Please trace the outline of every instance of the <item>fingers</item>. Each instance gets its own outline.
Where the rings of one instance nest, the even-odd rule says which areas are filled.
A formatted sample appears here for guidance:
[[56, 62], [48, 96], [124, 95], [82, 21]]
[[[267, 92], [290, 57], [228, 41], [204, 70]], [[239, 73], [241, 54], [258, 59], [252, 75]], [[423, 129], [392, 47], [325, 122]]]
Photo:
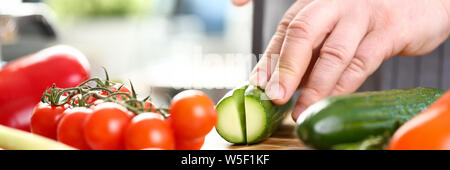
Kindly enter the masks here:
[[369, 33], [361, 43], [355, 55], [350, 64], [346, 69], [342, 75], [336, 86], [330, 95], [335, 95], [346, 94], [351, 93], [357, 90], [363, 83], [380, 65], [384, 59], [392, 55], [393, 47], [392, 42], [386, 37], [391, 37], [385, 33], [373, 32]]
[[321, 42], [328, 32], [334, 27], [338, 20], [339, 16], [338, 8], [333, 7], [334, 4], [328, 4], [336, 1], [315, 1], [303, 9], [294, 19], [289, 25], [286, 34], [279, 59], [275, 70], [271, 76], [269, 81], [265, 89], [267, 94], [275, 104], [282, 104], [286, 103], [295, 91], [310, 62], [313, 48]]
[[241, 6], [245, 5], [249, 2], [251, 1], [249, 0], [232, 0], [232, 3], [236, 6]]
[[278, 27], [276, 32], [269, 43], [268, 47], [260, 60], [253, 70], [249, 77], [249, 80], [251, 84], [257, 85], [262, 88], [265, 88], [266, 84], [270, 77], [272, 72], [273, 72], [278, 59], [287, 28], [290, 22], [294, 19], [296, 15], [305, 5], [309, 3], [309, 1], [297, 1], [287, 10], [282, 19]]
[[[349, 65], [345, 69], [330, 94], [331, 96], [351, 93], [357, 90], [362, 84], [381, 64], [384, 59], [392, 55], [393, 50], [392, 45], [388, 39], [389, 35], [385, 35], [387, 33], [371, 32], [364, 37], [356, 51], [354, 56], [351, 60]], [[306, 106], [304, 105], [302, 100], [308, 100], [304, 98], [303, 99], [299, 98], [292, 114], [292, 118], [296, 121], [297, 117], [310, 105]]]
[[361, 41], [367, 32], [369, 23], [367, 19], [360, 17], [346, 17], [341, 19], [323, 45], [320, 52], [320, 56], [315, 65], [300, 95], [296, 105], [296, 108], [292, 115], [294, 119], [305, 109], [312, 104], [329, 95], [335, 87], [337, 83], [344, 71], [350, 63]]

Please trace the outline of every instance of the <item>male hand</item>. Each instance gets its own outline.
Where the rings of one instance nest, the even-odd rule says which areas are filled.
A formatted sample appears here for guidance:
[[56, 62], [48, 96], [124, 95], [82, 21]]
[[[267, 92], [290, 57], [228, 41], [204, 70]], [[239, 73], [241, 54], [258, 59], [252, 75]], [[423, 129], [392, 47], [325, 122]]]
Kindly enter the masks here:
[[[319, 100], [328, 96], [352, 93], [358, 89], [362, 84], [380, 65], [386, 59], [395, 55], [413, 56], [426, 54], [434, 49], [449, 36], [449, 0], [313, 0], [299, 0], [293, 4], [283, 17], [263, 56], [250, 75], [250, 82], [265, 89], [267, 94], [275, 104], [284, 104], [291, 98], [297, 88], [303, 88], [292, 115], [294, 120], [309, 106]], [[243, 5], [250, 0], [232, 0], [235, 5]]]

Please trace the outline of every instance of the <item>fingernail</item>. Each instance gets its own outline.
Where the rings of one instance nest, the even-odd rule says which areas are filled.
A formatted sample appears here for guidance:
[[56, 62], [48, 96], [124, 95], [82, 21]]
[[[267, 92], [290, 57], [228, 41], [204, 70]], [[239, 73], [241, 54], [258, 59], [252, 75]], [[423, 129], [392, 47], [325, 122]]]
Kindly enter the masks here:
[[251, 84], [256, 85], [263, 88], [265, 87], [267, 80], [267, 73], [263, 71], [257, 71], [259, 72], [255, 72], [250, 75], [250, 79], [249, 80]]
[[283, 98], [285, 93], [285, 89], [277, 83], [269, 83], [267, 87], [266, 86], [266, 91], [265, 91], [268, 97], [272, 100], [277, 99], [281, 99]]
[[297, 121], [298, 118], [303, 111], [305, 111], [306, 108], [305, 107], [301, 105], [297, 105], [294, 109], [293, 114], [292, 112], [292, 117], [294, 121]]

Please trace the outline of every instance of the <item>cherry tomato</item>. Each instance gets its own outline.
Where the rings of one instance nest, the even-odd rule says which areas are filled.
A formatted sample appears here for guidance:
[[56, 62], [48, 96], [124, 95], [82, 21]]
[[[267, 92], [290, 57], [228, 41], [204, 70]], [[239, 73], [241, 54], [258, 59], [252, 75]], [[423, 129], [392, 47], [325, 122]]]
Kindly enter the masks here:
[[[164, 150], [160, 148], [145, 148], [143, 149], [139, 149], [142, 150]], [[0, 148], [0, 150], [1, 150], [1, 149]]]
[[92, 103], [94, 104], [90, 107], [92, 109], [102, 103], [105, 103], [105, 101], [101, 99], [97, 99], [99, 100], [94, 100], [96, 101]]
[[[130, 90], [124, 86], [121, 85], [123, 84], [116, 84], [112, 86], [109, 90], [111, 90], [113, 92], [117, 92], [117, 89], [120, 88], [119, 92], [131, 94], [130, 95], [132, 94]], [[91, 96], [87, 98], [86, 101], [87, 104], [91, 104], [98, 100], [98, 99], [92, 96]], [[118, 101], [122, 101], [124, 100], [121, 96], [117, 96], [116, 98]], [[105, 91], [103, 91], [99, 94], [103, 95], [107, 95], [108, 93]], [[120, 87], [121, 86], [123, 87]]]
[[127, 93], [131, 94], [131, 91], [127, 88], [124, 86], [122, 85], [124, 84], [116, 83], [118, 84], [114, 84], [110, 89], [111, 91], [116, 92], [118, 92], [116, 91], [120, 88], [119, 92]]
[[[86, 99], [85, 103], [87, 104], [91, 104], [98, 100], [98, 99], [92, 96], [90, 96]], [[78, 103], [78, 101], [75, 102]]]
[[66, 106], [52, 106], [46, 103], [39, 102], [35, 107], [32, 113], [31, 119], [30, 122], [31, 132], [39, 135], [47, 137], [52, 139], [56, 139], [56, 131], [58, 123], [63, 115], [63, 113], [66, 109]]
[[156, 109], [157, 109], [156, 104], [155, 106], [152, 102], [148, 101], [145, 101], [145, 110], [148, 111], [150, 110], [150, 112], [157, 112]]
[[200, 150], [204, 143], [205, 137], [199, 137], [201, 138], [190, 139], [176, 138], [176, 150]]
[[132, 113], [128, 111], [123, 107], [119, 104], [107, 102], [108, 103], [102, 103], [94, 107], [93, 113], [88, 116], [85, 121], [83, 129], [84, 135], [86, 141], [92, 149], [101, 150], [115, 150], [124, 149], [123, 140], [124, 133], [132, 117]]
[[141, 113], [133, 118], [125, 134], [125, 143], [126, 149], [132, 150], [136, 150], [153, 148], [157, 148], [165, 150], [173, 150], [175, 147], [175, 140], [170, 126], [159, 113]]
[[78, 108], [68, 109], [64, 111], [64, 115], [61, 119], [58, 125], [57, 130], [57, 139], [61, 142], [79, 149], [86, 150], [90, 149], [89, 145], [87, 143], [84, 138], [83, 129], [84, 122], [88, 116], [92, 113], [92, 110], [90, 109], [85, 108], [81, 107], [76, 107]]
[[196, 90], [186, 90], [174, 96], [169, 109], [170, 116], [171, 118], [170, 122], [173, 129], [177, 138], [190, 139], [198, 138], [204, 136], [212, 129], [216, 122], [217, 117], [213, 102], [207, 95], [200, 91]]
[[[112, 92], [117, 92], [119, 88], [119, 92], [123, 93], [127, 93], [131, 95], [132, 94], [130, 90], [121, 84], [118, 83], [114, 85], [108, 90], [114, 91]], [[116, 97], [116, 100], [121, 101], [122, 101], [126, 98], [123, 98], [123, 97], [119, 95], [119, 96]], [[103, 92], [102, 95], [106, 95], [107, 93], [108, 92]]]
[[[146, 112], [151, 112], [158, 113], [156, 105], [155, 106], [152, 102], [148, 101], [145, 101], [144, 105], [145, 111]], [[140, 108], [140, 106], [137, 107]], [[150, 109], [151, 107], [151, 111]]]

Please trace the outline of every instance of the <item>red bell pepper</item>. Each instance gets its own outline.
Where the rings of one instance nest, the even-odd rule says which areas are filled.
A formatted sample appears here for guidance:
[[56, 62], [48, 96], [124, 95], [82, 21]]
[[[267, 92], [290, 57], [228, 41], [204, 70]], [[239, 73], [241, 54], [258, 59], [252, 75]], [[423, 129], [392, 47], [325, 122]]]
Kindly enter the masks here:
[[61, 45], [57, 45], [40, 51], [36, 53], [16, 60], [9, 63], [0, 69], [0, 124], [19, 129], [30, 131], [30, 119], [33, 108], [39, 102], [43, 92], [54, 84], [59, 87], [64, 88], [73, 87], [89, 78], [89, 64], [85, 56], [79, 51], [69, 46]]

